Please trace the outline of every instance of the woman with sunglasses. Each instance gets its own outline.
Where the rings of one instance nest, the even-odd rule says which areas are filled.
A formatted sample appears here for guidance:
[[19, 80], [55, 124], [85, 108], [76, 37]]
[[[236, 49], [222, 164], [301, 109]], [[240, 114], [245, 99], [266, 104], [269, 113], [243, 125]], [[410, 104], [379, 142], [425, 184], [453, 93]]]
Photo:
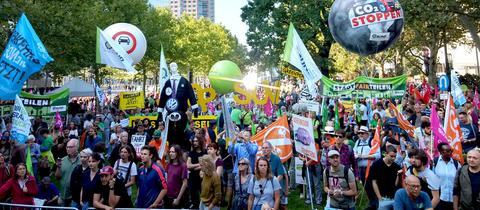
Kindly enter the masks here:
[[269, 162], [265, 157], [261, 157], [256, 161], [255, 172], [255, 177], [250, 181], [248, 189], [249, 196], [248, 205], [248, 210], [274, 209], [277, 210], [279, 209], [280, 201], [280, 193], [281, 187], [279, 181], [273, 176]]
[[250, 171], [250, 162], [247, 158], [243, 158], [239, 160], [238, 165], [238, 174], [235, 176], [234, 181], [234, 196], [233, 201], [232, 210], [240, 210], [247, 209], [248, 207], [248, 200], [249, 196], [247, 192], [249, 184], [250, 183], [253, 176]]

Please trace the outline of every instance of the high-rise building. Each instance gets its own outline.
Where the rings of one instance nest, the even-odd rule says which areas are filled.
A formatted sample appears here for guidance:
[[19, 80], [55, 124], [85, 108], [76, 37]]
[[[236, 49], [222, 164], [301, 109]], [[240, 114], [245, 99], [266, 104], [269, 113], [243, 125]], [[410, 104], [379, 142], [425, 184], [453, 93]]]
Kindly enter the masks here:
[[210, 19], [213, 23], [215, 14], [214, 11], [215, 5], [215, 1], [213, 0], [170, 0], [170, 8], [173, 14], [177, 17], [181, 16], [184, 12], [185, 14], [193, 16], [197, 18], [204, 17]]

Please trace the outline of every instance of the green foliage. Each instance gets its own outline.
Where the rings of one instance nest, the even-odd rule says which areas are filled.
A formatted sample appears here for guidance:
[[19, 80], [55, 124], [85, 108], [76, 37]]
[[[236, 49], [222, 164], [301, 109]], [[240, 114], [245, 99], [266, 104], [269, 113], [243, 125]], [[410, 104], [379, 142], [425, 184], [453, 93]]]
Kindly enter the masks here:
[[465, 85], [467, 86], [469, 90], [474, 90], [479, 88], [480, 84], [480, 76], [478, 75], [467, 74], [463, 75], [460, 75], [459, 78], [460, 84]]
[[[147, 0], [70, 0], [66, 1], [36, 0], [12, 0], [0, 2], [0, 49], [4, 48], [9, 35], [13, 30], [16, 22], [20, 16], [21, 12], [25, 12], [31, 23], [50, 54], [55, 61], [45, 66], [44, 71], [52, 73], [55, 78], [60, 78], [67, 75], [83, 75], [83, 69], [92, 67], [98, 81], [110, 72], [100, 68], [105, 65], [95, 64], [96, 26], [103, 29], [114, 23], [123, 22], [130, 23], [137, 26], [144, 34], [147, 40], [147, 49], [145, 57], [136, 67], [140, 74], [146, 73], [151, 79], [158, 75], [158, 70], [161, 47], [163, 45], [167, 62], [177, 61], [180, 65], [180, 70], [185, 73], [188, 68], [201, 74], [205, 74], [216, 61], [223, 59], [233, 60], [241, 65], [245, 64], [246, 47], [240, 45], [236, 39], [224, 28], [205, 19], [196, 20], [190, 17], [183, 17], [176, 19], [168, 9], [162, 8], [157, 9], [150, 6]], [[124, 76], [118, 75], [121, 79]]]
[[315, 62], [326, 76], [331, 66], [331, 61], [329, 58], [330, 49], [334, 41], [328, 28], [328, 12], [333, 0], [256, 0], [254, 1], [249, 1], [247, 5], [242, 8], [242, 19], [249, 27], [247, 34], [247, 42], [252, 48], [250, 55], [252, 61], [266, 68], [279, 66], [280, 56], [284, 48], [284, 42], [287, 37], [289, 22], [293, 23]]

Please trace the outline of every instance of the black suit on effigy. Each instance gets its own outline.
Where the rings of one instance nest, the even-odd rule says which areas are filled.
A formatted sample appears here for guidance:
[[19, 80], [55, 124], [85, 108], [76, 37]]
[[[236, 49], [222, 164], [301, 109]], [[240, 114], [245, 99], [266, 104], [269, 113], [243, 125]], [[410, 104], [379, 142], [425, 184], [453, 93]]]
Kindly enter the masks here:
[[[189, 101], [192, 109], [198, 109], [197, 100], [193, 89], [189, 81], [184, 78], [185, 77], [180, 77], [179, 81], [176, 80], [175, 83], [177, 87], [175, 91], [172, 87], [172, 79], [167, 80], [161, 92], [159, 106], [162, 112], [164, 108], [167, 110], [167, 117], [172, 113], [177, 112], [181, 117], [181, 119], [177, 121], [169, 121], [168, 135], [167, 140], [169, 143], [169, 145], [176, 144], [180, 145], [186, 151], [190, 150], [190, 142], [187, 138], [186, 140], [185, 131], [187, 123], [187, 115], [185, 114], [188, 109], [188, 105], [187, 101]], [[172, 103], [172, 99], [176, 99], [176, 107], [173, 107], [175, 103]]]

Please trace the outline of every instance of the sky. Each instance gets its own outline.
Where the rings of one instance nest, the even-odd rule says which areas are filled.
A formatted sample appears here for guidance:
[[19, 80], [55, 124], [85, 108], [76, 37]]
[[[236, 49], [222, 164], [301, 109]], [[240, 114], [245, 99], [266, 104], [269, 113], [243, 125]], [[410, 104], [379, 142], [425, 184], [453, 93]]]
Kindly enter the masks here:
[[[240, 43], [246, 45], [246, 33], [248, 29], [247, 24], [243, 23], [240, 16], [241, 14], [241, 8], [246, 5], [248, 0], [215, 0], [215, 22], [224, 26], [235, 36], [237, 37]], [[168, 5], [170, 0], [149, 0], [150, 3], [157, 6], [164, 6]]]

